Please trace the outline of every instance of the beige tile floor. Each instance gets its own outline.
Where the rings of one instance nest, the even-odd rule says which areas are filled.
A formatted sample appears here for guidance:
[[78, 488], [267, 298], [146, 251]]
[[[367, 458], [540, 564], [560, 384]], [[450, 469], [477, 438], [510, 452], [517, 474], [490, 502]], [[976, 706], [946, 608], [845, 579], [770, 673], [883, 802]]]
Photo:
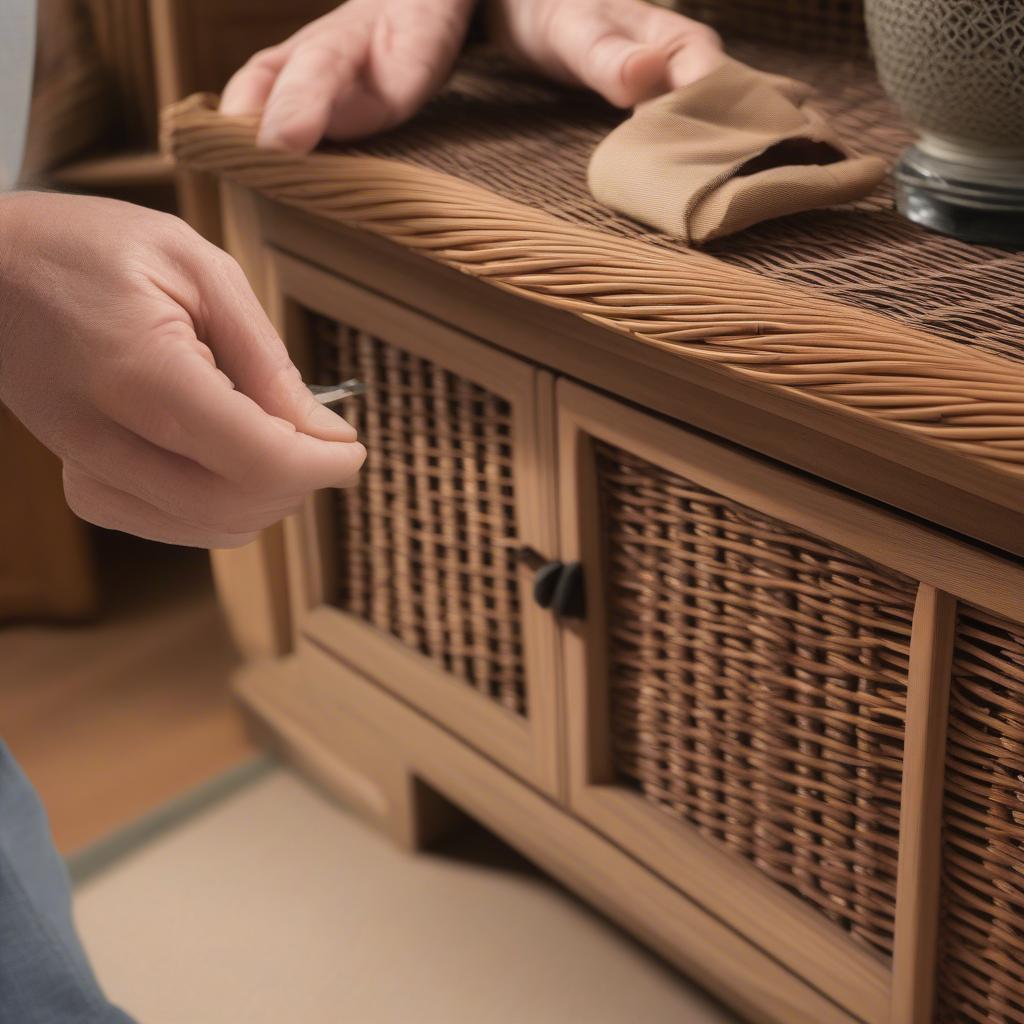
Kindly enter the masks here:
[[84, 939], [109, 995], [147, 1024], [632, 1024], [731, 1024], [734, 1019], [660, 961], [487, 835], [473, 832], [436, 853], [412, 856], [400, 851], [286, 770], [276, 770], [130, 855], [79, 888], [75, 908]]

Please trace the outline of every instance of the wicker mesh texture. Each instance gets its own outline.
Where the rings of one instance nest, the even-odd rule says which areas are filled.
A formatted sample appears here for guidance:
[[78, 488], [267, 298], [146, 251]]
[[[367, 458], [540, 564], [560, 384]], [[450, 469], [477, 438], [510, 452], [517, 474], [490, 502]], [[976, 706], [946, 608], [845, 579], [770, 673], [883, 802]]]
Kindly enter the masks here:
[[[872, 196], [842, 209], [811, 212], [769, 222], [709, 245], [708, 251], [719, 259], [788, 284], [811, 288], [839, 301], [878, 313], [963, 344], [1024, 362], [1024, 256], [928, 233], [904, 220], [894, 210], [888, 184]], [[405, 127], [342, 150], [393, 159], [438, 170], [552, 214], [621, 237], [643, 240], [674, 250], [682, 244], [596, 204], [586, 188], [586, 167], [592, 150], [623, 115], [587, 93], [562, 90], [478, 56], [467, 60], [446, 91]], [[737, 40], [729, 51], [754, 66], [804, 79], [820, 89], [819, 105], [841, 136], [855, 150], [894, 159], [911, 138], [879, 86], [872, 68], [862, 61], [782, 49]]]
[[693, 825], [706, 837], [750, 861], [773, 880], [810, 903], [858, 941], [888, 956], [892, 946], [909, 642], [916, 590], [913, 582], [703, 488], [617, 448], [599, 444], [597, 455], [607, 574], [612, 738], [616, 770], [666, 813]]
[[975, 1021], [990, 1024], [1024, 1024], [1024, 628], [978, 609], [962, 608], [958, 625], [948, 730], [944, 822], [944, 858], [939, 988], [940, 1019], [947, 1024]]
[[401, 640], [471, 687], [515, 713], [527, 713], [515, 548], [516, 524], [511, 436], [513, 414], [508, 402], [472, 383], [372, 336], [318, 316], [309, 317], [318, 377], [325, 384], [356, 377], [368, 384], [367, 394], [346, 403], [341, 410], [367, 444], [368, 456], [356, 487], [337, 492], [334, 544], [337, 583], [334, 605]]
[[766, 43], [831, 54], [864, 54], [867, 49], [862, 0], [677, 0], [672, 6], [689, 16], [713, 26], [726, 38], [740, 37], [754, 39]]

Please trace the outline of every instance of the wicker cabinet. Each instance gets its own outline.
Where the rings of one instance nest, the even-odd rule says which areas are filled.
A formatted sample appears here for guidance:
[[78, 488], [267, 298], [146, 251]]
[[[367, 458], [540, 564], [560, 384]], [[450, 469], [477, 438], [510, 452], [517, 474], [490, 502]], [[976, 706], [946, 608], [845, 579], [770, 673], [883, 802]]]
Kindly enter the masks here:
[[[271, 723], [291, 699], [291, 719], [348, 766], [332, 783], [394, 831], [395, 808], [364, 796], [384, 778], [432, 776], [372, 755], [354, 737], [381, 725], [366, 709], [369, 690], [396, 699], [602, 837], [795, 979], [801, 998], [763, 1011], [770, 1020], [852, 1020], [898, 1024], [931, 998], [954, 1021], [978, 998], [1009, 1007], [1019, 942], [1012, 926], [1022, 839], [1015, 808], [1019, 792], [1013, 688], [1024, 689], [1024, 568], [1010, 560], [669, 417], [659, 416], [446, 322], [438, 295], [415, 309], [373, 289], [369, 269], [360, 283], [273, 248], [264, 259], [264, 298], [306, 378], [326, 383], [356, 377], [367, 389], [343, 408], [370, 452], [357, 486], [318, 495], [285, 531], [295, 649], [289, 699], [272, 683], [248, 680], [242, 692]], [[560, 616], [538, 603], [526, 552], [582, 570], [582, 615]], [[1000, 771], [978, 770], [979, 750], [989, 751]], [[943, 964], [940, 986], [933, 985], [935, 957]], [[812, 990], [824, 1003], [807, 1009]]]
[[[363, 379], [368, 390], [345, 408], [370, 452], [358, 486], [320, 495], [286, 525], [282, 581], [271, 532], [256, 549], [216, 556], [228, 613], [240, 634], [269, 636], [290, 619], [290, 643], [239, 676], [239, 694], [293, 757], [401, 841], [415, 845], [454, 819], [451, 804], [482, 822], [733, 1006], [743, 1019], [774, 1024], [913, 1024], [1024, 1021], [1024, 576], [1024, 353], [1015, 356], [1002, 291], [965, 309], [924, 279], [945, 242], [910, 234], [881, 209], [822, 215], [850, 245], [846, 256], [819, 253], [830, 231], [797, 222], [774, 263], [764, 233], [745, 236], [720, 258], [684, 251], [588, 204], [570, 160], [594, 140], [581, 105], [558, 153], [514, 119], [544, 103], [529, 91], [518, 106], [495, 86], [441, 100], [424, 116], [445, 141], [438, 147], [416, 123], [373, 144], [375, 152], [291, 157], [255, 149], [249, 125], [221, 120], [198, 99], [171, 113], [169, 142], [188, 168], [221, 176], [227, 238], [309, 380]], [[1024, 269], [1017, 256], [941, 250], [975, 289]], [[870, 278], [870, 238], [900, 245], [914, 281]], [[546, 601], [537, 566], [583, 586], [571, 604]], [[493, 189], [469, 179], [489, 165]], [[505, 117], [512, 142], [484, 116]]]

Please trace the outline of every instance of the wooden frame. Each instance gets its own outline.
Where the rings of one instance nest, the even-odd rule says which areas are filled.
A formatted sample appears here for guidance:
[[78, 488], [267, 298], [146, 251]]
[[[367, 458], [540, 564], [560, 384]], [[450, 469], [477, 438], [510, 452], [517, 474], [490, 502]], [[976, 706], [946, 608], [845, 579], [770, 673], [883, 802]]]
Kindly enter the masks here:
[[[559, 792], [558, 747], [558, 644], [554, 619], [532, 601], [530, 572], [524, 566], [520, 571], [521, 612], [526, 662], [527, 714], [521, 718], [459, 683], [425, 657], [391, 637], [327, 604], [332, 561], [329, 555], [331, 531], [326, 518], [329, 496], [320, 494], [286, 524], [290, 599], [295, 635], [309, 638], [447, 726], [521, 777], [554, 796]], [[519, 543], [553, 556], [558, 543], [553, 488], [553, 426], [550, 420], [551, 381], [532, 366], [288, 256], [274, 252], [267, 267], [271, 317], [290, 346], [297, 365], [303, 370], [309, 359], [303, 348], [302, 310], [309, 309], [384, 338], [397, 346], [453, 371], [507, 400], [513, 409], [513, 451]], [[543, 417], [539, 411], [542, 403], [549, 412]]]
[[892, 997], [889, 1020], [894, 1024], [929, 1024], [933, 1020], [941, 872], [944, 763], [957, 602], [951, 595], [922, 584], [919, 591], [913, 626], [904, 758], [903, 797], [900, 824], [899, 868], [896, 899], [897, 926], [893, 959]]
[[[583, 562], [590, 615], [583, 625], [563, 628], [569, 802], [574, 812], [779, 959], [856, 1016], [873, 1024], [929, 1020], [938, 893], [938, 858], [946, 705], [956, 600], [946, 591], [1024, 622], [1024, 575], [1019, 567], [749, 455], [657, 419], [566, 381], [558, 382], [562, 559]], [[891, 969], [740, 858], [733, 857], [614, 782], [609, 753], [605, 635], [593, 439], [614, 444], [711, 489], [921, 581], [915, 615], [908, 686], [903, 808], [896, 907], [896, 953]]]

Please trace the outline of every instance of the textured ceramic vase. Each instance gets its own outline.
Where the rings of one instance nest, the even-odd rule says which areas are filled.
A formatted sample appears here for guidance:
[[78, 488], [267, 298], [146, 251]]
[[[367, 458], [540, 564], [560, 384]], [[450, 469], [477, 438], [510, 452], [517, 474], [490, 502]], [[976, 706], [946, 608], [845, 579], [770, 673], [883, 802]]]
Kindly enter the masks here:
[[1024, 0], [866, 0], [865, 9], [868, 33], [882, 85], [919, 133], [919, 142], [906, 153], [896, 171], [898, 208], [910, 219], [961, 238], [1004, 245], [1024, 246]]

